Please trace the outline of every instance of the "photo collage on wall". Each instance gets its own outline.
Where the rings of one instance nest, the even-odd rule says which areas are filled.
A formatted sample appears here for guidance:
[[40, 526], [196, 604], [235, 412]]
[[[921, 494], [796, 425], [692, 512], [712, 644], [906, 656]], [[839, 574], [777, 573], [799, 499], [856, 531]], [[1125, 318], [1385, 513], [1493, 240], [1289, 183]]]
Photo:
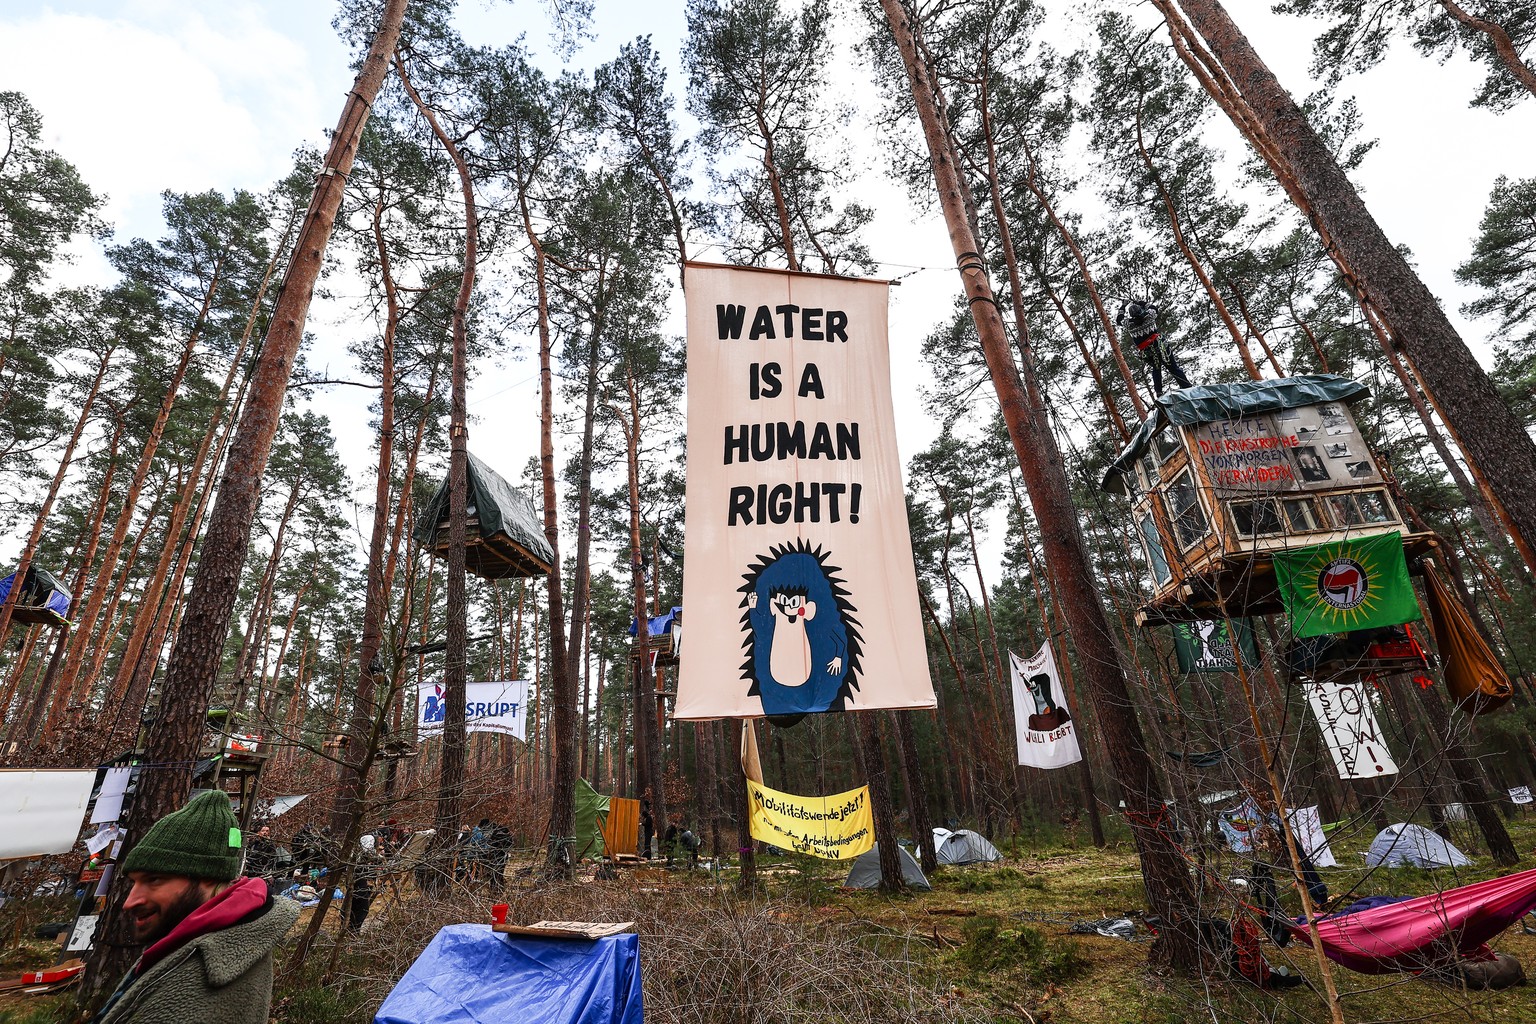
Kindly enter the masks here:
[[1374, 465], [1346, 407], [1341, 403], [1325, 403], [1320, 405], [1286, 409], [1276, 414], [1278, 433], [1295, 435], [1296, 443], [1289, 451], [1297, 473], [1297, 481], [1303, 489], [1329, 488], [1354, 483], [1380, 481]]

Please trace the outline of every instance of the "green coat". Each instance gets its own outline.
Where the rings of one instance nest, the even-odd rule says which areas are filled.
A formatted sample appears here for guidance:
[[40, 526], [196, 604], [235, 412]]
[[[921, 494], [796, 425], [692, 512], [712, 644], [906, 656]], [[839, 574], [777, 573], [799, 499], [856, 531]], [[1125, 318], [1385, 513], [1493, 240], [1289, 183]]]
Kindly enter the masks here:
[[266, 913], [251, 921], [199, 936], [158, 962], [121, 995], [99, 1024], [192, 1024], [211, 1021], [220, 1024], [268, 1024], [273, 982], [273, 949], [299, 916], [299, 905], [288, 899], [275, 898]]

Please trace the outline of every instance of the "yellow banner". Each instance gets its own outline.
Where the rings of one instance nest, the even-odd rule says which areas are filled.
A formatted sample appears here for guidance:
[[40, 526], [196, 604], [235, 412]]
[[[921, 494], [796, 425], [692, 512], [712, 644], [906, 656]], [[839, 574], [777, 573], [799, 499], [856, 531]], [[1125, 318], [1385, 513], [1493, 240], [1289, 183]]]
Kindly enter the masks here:
[[831, 860], [851, 860], [870, 850], [875, 842], [868, 786], [828, 797], [805, 797], [782, 793], [748, 779], [751, 836], [780, 848]]

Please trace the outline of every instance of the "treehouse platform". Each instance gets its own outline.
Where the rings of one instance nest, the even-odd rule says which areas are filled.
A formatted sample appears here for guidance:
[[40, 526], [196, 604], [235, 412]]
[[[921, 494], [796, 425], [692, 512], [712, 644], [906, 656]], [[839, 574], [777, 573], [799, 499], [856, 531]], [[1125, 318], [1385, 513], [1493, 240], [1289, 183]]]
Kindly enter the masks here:
[[[665, 613], [647, 618], [648, 636], [646, 649], [654, 658], [654, 663], [659, 666], [669, 666], [678, 664], [681, 642], [681, 606], [673, 606]], [[633, 618], [628, 632], [631, 638], [637, 637], [638, 622]], [[631, 660], [638, 660], [640, 653], [640, 648], [637, 643], [631, 647]]]
[[[491, 580], [547, 576], [555, 558], [530, 499], [470, 453], [467, 458], [466, 504], [467, 516], [466, 571]], [[442, 481], [419, 521], [414, 533], [417, 542], [437, 556], [446, 558], [449, 542], [449, 504], [448, 481]]]
[[1271, 614], [1285, 610], [1272, 558], [1278, 552], [1399, 532], [1410, 567], [1440, 543], [1434, 533], [1410, 531], [1353, 416], [1351, 405], [1368, 394], [1363, 384], [1337, 375], [1310, 376], [1194, 387], [1166, 393], [1107, 470], [1102, 488], [1132, 498], [1138, 540], [1152, 587], [1151, 598], [1135, 613], [1138, 626]]
[[[69, 593], [53, 575], [34, 564], [28, 568], [12, 611], [12, 621], [26, 624], [43, 625], [67, 629], [69, 625], [67, 618], [71, 603]], [[0, 580], [0, 602], [6, 601], [15, 582], [15, 572]]]

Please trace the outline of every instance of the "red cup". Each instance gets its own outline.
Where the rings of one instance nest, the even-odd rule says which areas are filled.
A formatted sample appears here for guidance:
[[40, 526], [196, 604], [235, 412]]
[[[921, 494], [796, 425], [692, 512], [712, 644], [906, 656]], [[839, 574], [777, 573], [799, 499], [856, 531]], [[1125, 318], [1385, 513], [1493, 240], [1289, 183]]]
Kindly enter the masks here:
[[492, 920], [494, 924], [505, 924], [509, 910], [509, 904], [503, 903], [499, 903], [492, 906]]

